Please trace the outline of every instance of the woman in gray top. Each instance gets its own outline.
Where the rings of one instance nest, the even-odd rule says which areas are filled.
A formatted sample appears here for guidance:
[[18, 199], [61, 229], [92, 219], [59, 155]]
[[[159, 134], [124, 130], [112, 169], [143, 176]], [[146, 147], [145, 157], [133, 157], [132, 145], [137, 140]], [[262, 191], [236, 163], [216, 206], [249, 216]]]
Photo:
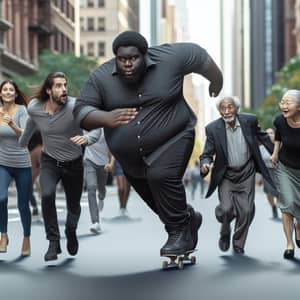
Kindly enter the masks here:
[[8, 188], [12, 177], [16, 183], [18, 207], [20, 214], [24, 235], [23, 243], [21, 253], [22, 256], [30, 256], [30, 243], [31, 217], [29, 205], [29, 197], [32, 185], [31, 166], [30, 156], [27, 148], [21, 148], [18, 143], [18, 139], [22, 132], [27, 118], [26, 106], [26, 98], [14, 82], [10, 80], [6, 80], [1, 83], [0, 88], [0, 230], [1, 234], [0, 247], [0, 252], [6, 252], [8, 243], [7, 227], [8, 221], [8, 210], [7, 206], [8, 200]]

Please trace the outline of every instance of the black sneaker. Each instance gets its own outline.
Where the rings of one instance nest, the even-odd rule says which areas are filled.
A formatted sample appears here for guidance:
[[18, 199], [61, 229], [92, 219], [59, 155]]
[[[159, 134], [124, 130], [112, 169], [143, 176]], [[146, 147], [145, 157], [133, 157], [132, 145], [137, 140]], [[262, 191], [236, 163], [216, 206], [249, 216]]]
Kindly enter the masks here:
[[179, 255], [183, 254], [188, 251], [191, 247], [192, 242], [193, 243], [191, 235], [188, 229], [188, 228], [187, 224], [184, 228], [176, 230], [172, 230], [168, 232], [168, 239], [164, 246], [161, 248], [160, 253], [161, 256], [165, 256], [169, 254], [175, 255]]
[[59, 240], [50, 240], [49, 242], [49, 246], [47, 251], [44, 257], [45, 261], [57, 260], [55, 259], [59, 258], [57, 256], [57, 254], [60, 254], [62, 252], [60, 247], [60, 243]]
[[184, 254], [188, 251], [191, 251], [195, 249], [198, 241], [198, 231], [202, 223], [202, 217], [200, 213], [195, 211], [191, 206], [188, 206], [189, 218], [188, 223], [184, 226], [175, 230], [168, 230], [168, 239], [164, 246], [160, 249], [161, 256], [165, 256], [169, 254], [178, 255]]
[[73, 256], [77, 254], [79, 246], [76, 234], [76, 230], [75, 229], [71, 229], [67, 228], [65, 230], [65, 234], [67, 241], [67, 249], [69, 253], [69, 254]]
[[198, 231], [202, 223], [202, 215], [198, 212], [196, 212], [190, 205], [188, 209], [190, 213], [190, 218], [189, 225], [193, 241], [193, 245], [191, 249], [188, 250], [193, 250], [196, 248], [198, 241]]
[[220, 250], [225, 252], [226, 251], [229, 249], [230, 245], [230, 235], [224, 235], [220, 237], [219, 241], [218, 245], [219, 243], [219, 246]]

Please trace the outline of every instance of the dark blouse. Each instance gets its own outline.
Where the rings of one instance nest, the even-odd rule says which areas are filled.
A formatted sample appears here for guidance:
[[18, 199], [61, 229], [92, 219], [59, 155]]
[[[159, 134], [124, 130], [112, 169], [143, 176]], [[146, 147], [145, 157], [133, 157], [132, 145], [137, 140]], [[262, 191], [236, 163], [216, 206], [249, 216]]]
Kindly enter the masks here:
[[281, 147], [279, 151], [279, 161], [288, 167], [295, 169], [300, 169], [300, 128], [293, 128], [289, 126], [286, 119], [285, 119], [282, 114], [276, 117], [274, 121], [275, 133], [275, 140], [281, 142]]

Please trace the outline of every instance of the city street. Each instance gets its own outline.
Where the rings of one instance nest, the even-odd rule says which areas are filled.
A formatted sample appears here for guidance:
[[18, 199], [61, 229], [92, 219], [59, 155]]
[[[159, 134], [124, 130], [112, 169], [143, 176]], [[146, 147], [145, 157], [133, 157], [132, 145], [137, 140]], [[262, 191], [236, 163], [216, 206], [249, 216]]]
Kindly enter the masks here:
[[[159, 255], [159, 250], [166, 239], [166, 235], [160, 222], [133, 191], [130, 196], [128, 209], [131, 219], [119, 219], [117, 195], [114, 187], [109, 187], [102, 215], [102, 234], [96, 236], [90, 233], [89, 228], [90, 224], [86, 193], [82, 200], [82, 215], [78, 230], [80, 245], [79, 255], [71, 257], [67, 254], [63, 232], [63, 227], [65, 214], [63, 194], [59, 194], [57, 203], [60, 220], [62, 238], [61, 243], [63, 252], [57, 261], [45, 263], [43, 259], [48, 244], [45, 238], [42, 221], [34, 217], [32, 227], [32, 256], [24, 259], [19, 258], [22, 238], [20, 222], [14, 208], [10, 209], [9, 236], [8, 253], [0, 255], [0, 273], [1, 299], [41, 299], [45, 300], [72, 299], [84, 299], [157, 300], [232, 299], [278, 299], [297, 297], [299, 288], [300, 260], [287, 261], [282, 258], [285, 245], [281, 222], [271, 219], [271, 210], [260, 187], [256, 191], [256, 216], [249, 233], [244, 256], [233, 255], [231, 251], [223, 253], [218, 249], [219, 227], [213, 212], [217, 202], [216, 194], [209, 199], [188, 200], [203, 214], [204, 221], [199, 234], [198, 250], [195, 254], [197, 258], [197, 264], [193, 266], [185, 266], [184, 270], [172, 269], [162, 270], [162, 259]], [[300, 258], [300, 248], [295, 256]]]

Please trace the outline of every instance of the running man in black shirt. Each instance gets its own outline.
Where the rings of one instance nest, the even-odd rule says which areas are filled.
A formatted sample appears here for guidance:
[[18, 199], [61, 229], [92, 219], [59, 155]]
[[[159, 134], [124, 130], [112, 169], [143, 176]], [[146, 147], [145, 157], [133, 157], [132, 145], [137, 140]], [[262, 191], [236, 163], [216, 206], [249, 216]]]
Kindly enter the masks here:
[[[113, 45], [113, 50], [115, 57], [97, 68], [89, 77], [82, 89], [74, 110], [75, 117], [84, 129], [92, 129], [105, 126], [105, 136], [109, 147], [113, 155], [121, 164], [126, 176], [133, 187], [147, 204], [159, 217], [164, 224], [169, 238], [161, 250], [161, 255], [174, 254], [179, 255], [196, 247], [198, 234], [202, 219], [201, 214], [197, 212], [187, 204], [182, 178], [194, 146], [194, 127], [196, 123], [196, 117], [183, 97], [183, 84], [184, 76], [193, 72], [200, 74], [210, 81], [209, 92], [211, 96], [217, 96], [221, 90], [223, 82], [222, 73], [205, 49], [195, 44], [187, 43], [166, 44], [149, 48], [147, 42], [143, 36], [133, 31], [125, 31], [115, 38]], [[132, 121], [122, 126], [116, 126], [113, 118], [115, 109], [128, 107], [136, 108], [138, 113]]]

